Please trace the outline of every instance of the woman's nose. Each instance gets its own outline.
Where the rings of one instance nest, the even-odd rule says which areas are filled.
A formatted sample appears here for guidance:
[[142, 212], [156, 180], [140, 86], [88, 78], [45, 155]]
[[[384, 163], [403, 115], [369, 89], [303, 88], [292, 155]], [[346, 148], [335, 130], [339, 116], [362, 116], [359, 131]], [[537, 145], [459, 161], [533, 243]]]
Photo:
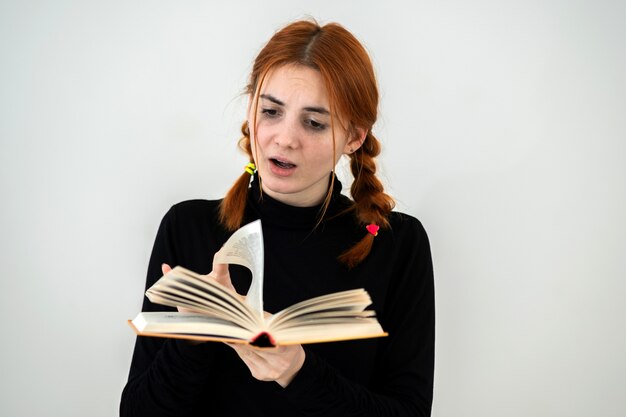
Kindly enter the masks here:
[[296, 149], [299, 145], [299, 130], [297, 126], [294, 126], [294, 123], [284, 123], [277, 131], [274, 137], [274, 142], [278, 145], [282, 147], [292, 148]]

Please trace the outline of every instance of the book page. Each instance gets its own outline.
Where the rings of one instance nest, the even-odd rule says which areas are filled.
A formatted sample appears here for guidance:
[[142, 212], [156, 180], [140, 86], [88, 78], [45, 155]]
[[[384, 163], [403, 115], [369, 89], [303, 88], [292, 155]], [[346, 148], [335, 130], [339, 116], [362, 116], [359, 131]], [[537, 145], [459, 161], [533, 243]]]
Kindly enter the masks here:
[[216, 254], [215, 259], [216, 263], [233, 264], [238, 264], [250, 269], [252, 276], [252, 280], [246, 298], [246, 302], [255, 312], [259, 318], [263, 319], [263, 282], [264, 260], [264, 253], [262, 229], [260, 220], [257, 220], [242, 227], [235, 232], [233, 234]]
[[234, 338], [248, 341], [256, 333], [232, 324], [229, 320], [225, 320], [215, 317], [210, 317], [202, 314], [175, 312], [141, 312], [132, 322], [133, 326], [138, 334], [143, 335], [150, 335], [159, 334], [165, 337], [177, 336], [184, 339], [186, 335], [207, 336], [215, 339]]
[[278, 345], [283, 345], [330, 342], [346, 340], [351, 340], [383, 337], [387, 336], [378, 322], [374, 319], [363, 318], [357, 321], [353, 319], [347, 320], [344, 322], [313, 324], [307, 324], [276, 330], [273, 335]]
[[251, 330], [258, 329], [263, 323], [255, 319], [255, 314], [250, 307], [243, 303], [235, 296], [219, 285], [196, 277], [192, 272], [180, 267], [176, 267], [149, 289], [146, 294], [152, 302], [175, 307], [183, 307], [216, 317], [222, 317]]

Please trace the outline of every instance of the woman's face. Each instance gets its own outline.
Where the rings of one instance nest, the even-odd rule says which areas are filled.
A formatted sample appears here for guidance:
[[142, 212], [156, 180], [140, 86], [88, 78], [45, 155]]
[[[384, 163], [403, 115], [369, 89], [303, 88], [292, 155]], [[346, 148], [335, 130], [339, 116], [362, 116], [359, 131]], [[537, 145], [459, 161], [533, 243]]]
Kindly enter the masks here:
[[[312, 206], [322, 202], [327, 192], [329, 183], [329, 175], [342, 154], [353, 152], [361, 145], [366, 133], [363, 129], [358, 129], [349, 137], [348, 132], [341, 127], [340, 121], [335, 115], [335, 141], [334, 154], [329, 101], [323, 80], [319, 72], [308, 67], [296, 65], [286, 65], [278, 68], [269, 73], [260, 92], [256, 117], [257, 129], [255, 137], [253, 128], [250, 129], [253, 155], [261, 180], [263, 191], [275, 199], [293, 206]], [[253, 126], [254, 118], [254, 96], [249, 103], [248, 117], [249, 125]]]

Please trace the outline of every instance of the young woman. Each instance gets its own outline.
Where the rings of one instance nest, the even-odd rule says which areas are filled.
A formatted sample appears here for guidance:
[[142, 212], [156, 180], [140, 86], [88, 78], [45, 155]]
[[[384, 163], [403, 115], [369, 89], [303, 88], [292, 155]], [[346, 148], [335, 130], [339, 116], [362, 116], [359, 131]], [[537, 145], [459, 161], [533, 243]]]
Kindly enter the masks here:
[[[379, 321], [389, 336], [384, 338], [260, 350], [253, 347], [215, 343], [194, 344], [181, 340], [138, 337], [127, 384], [122, 395], [121, 416], [400, 416], [430, 416], [433, 384], [434, 344], [434, 301], [432, 266], [428, 238], [418, 219], [393, 211], [394, 204], [375, 175], [375, 159], [381, 147], [371, 130], [377, 116], [378, 92], [372, 65], [364, 48], [347, 30], [336, 24], [321, 26], [309, 21], [297, 21], [277, 32], [256, 58], [248, 87], [249, 99], [248, 112], [240, 145], [251, 162], [223, 200], [216, 201], [192, 200], [174, 205], [163, 219], [157, 235], [148, 270], [147, 289], [170, 267], [180, 264], [245, 293], [250, 277], [243, 268], [213, 264], [212, 257], [235, 229], [256, 219], [262, 219], [265, 248], [264, 307], [273, 313], [299, 301], [331, 292], [363, 287], [370, 293]], [[333, 169], [341, 156], [348, 156], [354, 178], [350, 199], [343, 194]], [[143, 311], [168, 310], [144, 299]]]

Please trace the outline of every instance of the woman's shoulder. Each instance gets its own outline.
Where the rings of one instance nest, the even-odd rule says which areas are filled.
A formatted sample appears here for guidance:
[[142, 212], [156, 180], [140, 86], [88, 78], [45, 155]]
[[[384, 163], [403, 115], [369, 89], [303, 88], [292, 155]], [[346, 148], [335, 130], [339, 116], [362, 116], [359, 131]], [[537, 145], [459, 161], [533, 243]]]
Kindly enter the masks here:
[[195, 225], [204, 223], [207, 224], [213, 224], [217, 223], [219, 216], [219, 207], [222, 200], [190, 199], [173, 204], [163, 218], [167, 221], [179, 225]]
[[424, 245], [429, 246], [429, 239], [425, 228], [421, 221], [416, 217], [410, 214], [394, 211], [388, 217], [390, 228], [386, 234], [391, 240], [389, 243], [396, 245], [416, 247]]
[[416, 217], [412, 215], [402, 212], [394, 211], [390, 213], [388, 218], [391, 230], [397, 232], [401, 232], [416, 233], [420, 235], [426, 235], [425, 229], [421, 221]]
[[214, 210], [218, 209], [220, 204], [222, 200], [190, 199], [191, 200], [186, 200], [173, 204], [172, 208], [178, 212], [187, 212], [192, 213], [201, 212], [205, 212], [208, 210]]
[[182, 265], [196, 272], [205, 273], [210, 271], [212, 255], [220, 248], [228, 237], [228, 233], [224, 229], [219, 220], [219, 200], [205, 200], [198, 199], [183, 201], [173, 204], [163, 217], [157, 237], [157, 244], [168, 255], [167, 262], [176, 265]]

